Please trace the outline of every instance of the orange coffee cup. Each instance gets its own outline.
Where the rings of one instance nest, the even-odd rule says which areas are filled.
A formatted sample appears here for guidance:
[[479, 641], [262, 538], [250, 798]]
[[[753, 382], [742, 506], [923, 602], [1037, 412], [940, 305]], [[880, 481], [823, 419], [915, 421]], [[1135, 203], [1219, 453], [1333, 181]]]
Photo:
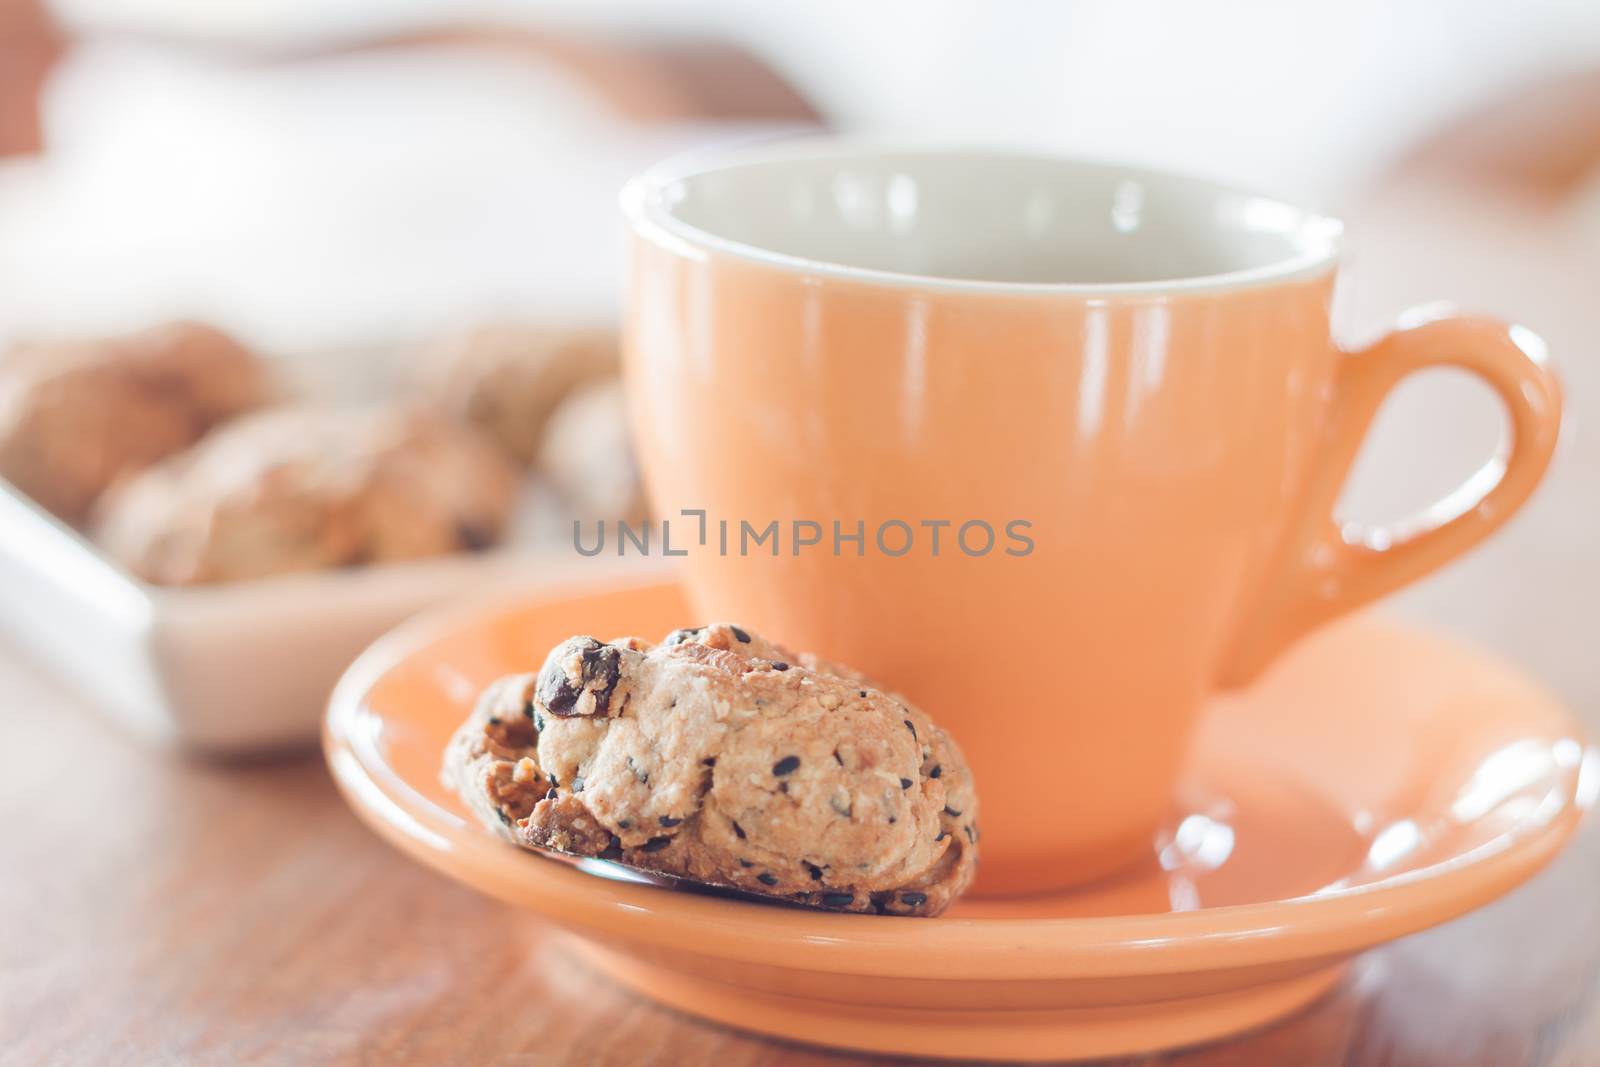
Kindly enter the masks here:
[[[1146, 853], [1167, 811], [1199, 707], [1210, 692], [1247, 683], [1286, 646], [1322, 622], [1411, 581], [1468, 549], [1513, 514], [1543, 475], [1558, 436], [1561, 390], [1530, 332], [1484, 318], [1420, 317], [1360, 352], [1340, 349], [1328, 325], [1340, 224], [1288, 204], [1185, 177], [1033, 155], [901, 149], [827, 140], [780, 144], [658, 168], [633, 181], [623, 197], [633, 234], [625, 362], [631, 416], [656, 514], [670, 519], [698, 619], [739, 620], [785, 643], [849, 663], [928, 710], [966, 749], [982, 796], [982, 891], [1025, 892], [1091, 879]], [[1511, 419], [1504, 453], [1409, 524], [1368, 530], [1337, 522], [1332, 507], [1370, 421], [1387, 393], [1411, 372], [1439, 365], [1468, 369], [1496, 390]]]

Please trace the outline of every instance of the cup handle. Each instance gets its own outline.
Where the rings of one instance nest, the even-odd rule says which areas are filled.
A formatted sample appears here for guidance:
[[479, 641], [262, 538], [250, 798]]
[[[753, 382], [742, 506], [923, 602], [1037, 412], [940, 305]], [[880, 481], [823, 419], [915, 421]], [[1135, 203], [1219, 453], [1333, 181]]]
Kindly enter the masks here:
[[[1328, 430], [1330, 444], [1310, 478], [1284, 542], [1217, 678], [1221, 687], [1241, 686], [1256, 677], [1285, 647], [1321, 623], [1412, 582], [1470, 549], [1500, 526], [1524, 503], [1544, 474], [1557, 443], [1562, 407], [1561, 383], [1545, 362], [1543, 343], [1527, 329], [1480, 317], [1438, 317], [1425, 310], [1408, 314], [1403, 325], [1368, 348], [1344, 357], [1336, 382]], [[1383, 401], [1400, 381], [1419, 370], [1445, 365], [1474, 373], [1494, 389], [1510, 415], [1509, 433], [1494, 457], [1454, 491], [1411, 519], [1387, 528], [1335, 523], [1332, 512], [1366, 433]]]

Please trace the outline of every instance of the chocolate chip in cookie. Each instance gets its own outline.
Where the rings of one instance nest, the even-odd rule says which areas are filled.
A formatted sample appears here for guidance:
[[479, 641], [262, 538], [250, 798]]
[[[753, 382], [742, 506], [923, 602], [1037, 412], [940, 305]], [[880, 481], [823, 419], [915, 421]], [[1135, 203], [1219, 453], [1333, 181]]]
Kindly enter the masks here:
[[536, 689], [536, 704], [553, 716], [568, 717], [583, 715], [606, 716], [621, 673], [621, 660], [625, 650], [612, 645], [604, 644], [591, 637], [576, 637], [565, 642], [552, 653], [540, 673]]

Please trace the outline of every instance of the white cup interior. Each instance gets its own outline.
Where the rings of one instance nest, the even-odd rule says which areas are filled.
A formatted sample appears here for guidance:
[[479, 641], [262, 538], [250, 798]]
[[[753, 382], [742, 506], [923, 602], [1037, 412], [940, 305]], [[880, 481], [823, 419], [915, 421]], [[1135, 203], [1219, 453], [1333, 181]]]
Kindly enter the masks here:
[[676, 237], [791, 266], [958, 284], [1142, 287], [1243, 281], [1317, 269], [1332, 262], [1340, 224], [1283, 202], [1188, 177], [1060, 158], [996, 152], [859, 149], [837, 142], [768, 146], [697, 167], [669, 166], [639, 178], [624, 199], [637, 222], [660, 225]]

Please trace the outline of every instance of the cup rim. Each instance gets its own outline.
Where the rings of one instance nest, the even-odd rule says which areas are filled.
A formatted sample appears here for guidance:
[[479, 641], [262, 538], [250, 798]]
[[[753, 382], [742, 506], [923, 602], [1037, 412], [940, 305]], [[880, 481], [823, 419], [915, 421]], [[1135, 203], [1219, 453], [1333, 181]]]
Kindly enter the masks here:
[[[879, 286], [945, 291], [1091, 297], [1146, 296], [1238, 290], [1312, 278], [1332, 270], [1338, 259], [1344, 224], [1338, 218], [1308, 209], [1276, 196], [1186, 172], [1135, 165], [1032, 148], [904, 137], [813, 135], [684, 151], [666, 158], [631, 178], [618, 198], [623, 215], [636, 235], [685, 258], [702, 260], [712, 252], [791, 273], [851, 281]], [[896, 155], [973, 156], [1064, 164], [1077, 169], [1113, 171], [1129, 178], [1187, 183], [1217, 198], [1232, 197], [1268, 206], [1268, 213], [1290, 221], [1265, 228], [1284, 234], [1295, 246], [1295, 252], [1272, 262], [1231, 271], [1128, 282], [1027, 282], [941, 276], [857, 266], [787, 253], [726, 237], [683, 220], [670, 210], [665, 191], [676, 182], [748, 165], [821, 159], [862, 160]]]

